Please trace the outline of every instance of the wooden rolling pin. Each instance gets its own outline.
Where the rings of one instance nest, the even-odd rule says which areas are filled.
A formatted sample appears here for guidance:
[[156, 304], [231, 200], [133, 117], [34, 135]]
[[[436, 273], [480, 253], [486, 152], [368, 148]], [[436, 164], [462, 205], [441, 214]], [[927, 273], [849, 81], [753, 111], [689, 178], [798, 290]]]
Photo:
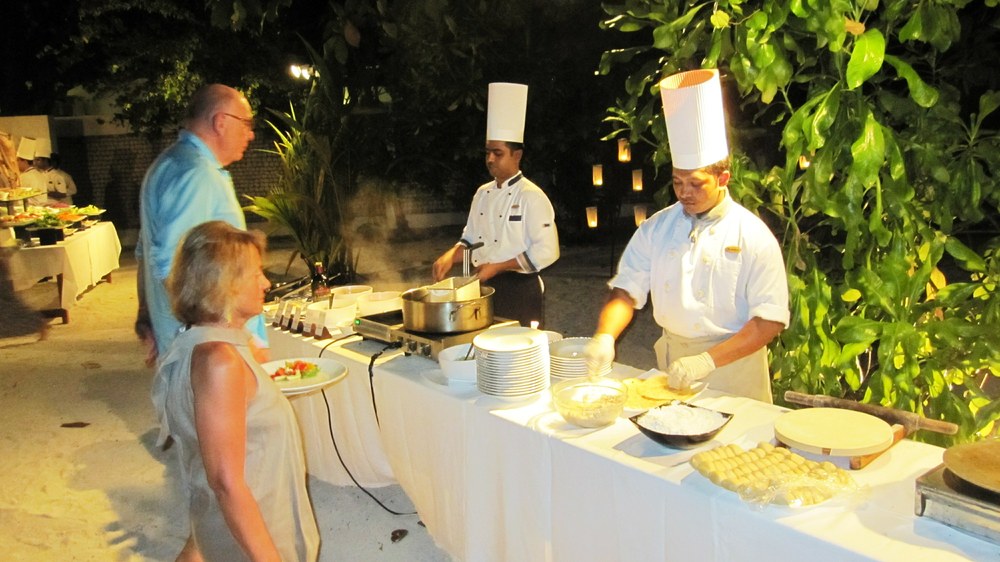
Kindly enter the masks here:
[[915, 413], [871, 404], [860, 403], [855, 401], [822, 395], [812, 395], [791, 391], [786, 391], [784, 397], [787, 402], [815, 407], [832, 407], [853, 410], [873, 415], [882, 419], [890, 424], [897, 424], [903, 427], [907, 436], [918, 430], [926, 430], [944, 434], [953, 435], [958, 432], [958, 426], [953, 423], [925, 418]]

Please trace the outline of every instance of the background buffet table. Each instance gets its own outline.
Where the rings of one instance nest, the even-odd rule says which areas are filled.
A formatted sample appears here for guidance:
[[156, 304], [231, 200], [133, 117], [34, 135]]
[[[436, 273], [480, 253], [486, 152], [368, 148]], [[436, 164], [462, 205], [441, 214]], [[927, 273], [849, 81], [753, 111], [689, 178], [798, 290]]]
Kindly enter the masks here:
[[[687, 462], [698, 449], [685, 451], [662, 447], [642, 435], [624, 417], [605, 429], [582, 429], [568, 424], [551, 408], [546, 394], [529, 403], [509, 403], [482, 394], [472, 385], [443, 385], [433, 380], [434, 361], [393, 351], [375, 361], [373, 382], [378, 419], [376, 423], [369, 383], [368, 358], [386, 345], [353, 337], [333, 344], [322, 354], [342, 361], [351, 370], [344, 382], [327, 389], [338, 445], [353, 474], [369, 486], [399, 481], [437, 543], [457, 559], [529, 561], [713, 560], [1000, 560], [1000, 547], [914, 514], [914, 479], [942, 462], [941, 448], [905, 440], [862, 470], [850, 472], [863, 489], [860, 493], [804, 509], [751, 505], [694, 472]], [[773, 438], [773, 421], [784, 411], [780, 407], [706, 391], [692, 402], [736, 414], [732, 422], [707, 447], [732, 442], [747, 449]], [[306, 439], [308, 470], [334, 484], [349, 484], [330, 445], [326, 411], [321, 393], [293, 399]], [[274, 330], [272, 357], [313, 356], [331, 340], [319, 341]], [[616, 363], [614, 377], [636, 376], [640, 371]]]
[[29, 288], [43, 278], [52, 277], [57, 279], [59, 311], [64, 320], [68, 322], [68, 311], [73, 305], [77, 297], [118, 268], [121, 245], [116, 229], [111, 222], [101, 221], [86, 229], [76, 232], [54, 245], [27, 247], [11, 252], [9, 258], [9, 266], [13, 290], [18, 291]]

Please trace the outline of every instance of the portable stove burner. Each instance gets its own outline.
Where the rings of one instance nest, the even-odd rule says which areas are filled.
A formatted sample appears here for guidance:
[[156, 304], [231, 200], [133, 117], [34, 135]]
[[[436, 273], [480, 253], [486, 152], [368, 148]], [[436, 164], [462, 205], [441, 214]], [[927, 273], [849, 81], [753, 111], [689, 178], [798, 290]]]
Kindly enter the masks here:
[[916, 479], [915, 514], [936, 520], [959, 530], [973, 535], [995, 544], [1000, 544], [1000, 494], [976, 486], [961, 479], [942, 464]]
[[409, 331], [404, 329], [403, 315], [401, 309], [387, 312], [357, 318], [354, 323], [355, 332], [366, 338], [389, 343], [399, 343], [405, 353], [427, 357], [436, 360], [439, 353], [445, 348], [472, 342], [476, 335], [495, 327], [518, 325], [517, 321], [494, 317], [494, 322], [490, 326], [476, 330], [443, 334]]

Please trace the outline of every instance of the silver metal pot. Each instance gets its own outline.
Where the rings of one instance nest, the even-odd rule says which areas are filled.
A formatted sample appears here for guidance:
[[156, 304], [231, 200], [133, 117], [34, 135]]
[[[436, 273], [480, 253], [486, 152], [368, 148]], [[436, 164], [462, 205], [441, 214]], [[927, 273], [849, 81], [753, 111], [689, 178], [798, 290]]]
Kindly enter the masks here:
[[463, 301], [427, 302], [428, 290], [422, 287], [408, 290], [402, 294], [404, 330], [429, 333], [445, 333], [466, 332], [480, 329], [490, 326], [494, 319], [492, 300], [494, 288], [482, 286], [480, 297]]

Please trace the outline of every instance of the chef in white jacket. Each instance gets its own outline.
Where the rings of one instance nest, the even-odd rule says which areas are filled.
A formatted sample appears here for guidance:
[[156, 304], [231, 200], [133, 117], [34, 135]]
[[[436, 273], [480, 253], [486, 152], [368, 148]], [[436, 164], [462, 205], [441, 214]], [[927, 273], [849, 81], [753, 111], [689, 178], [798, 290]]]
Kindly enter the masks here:
[[70, 175], [64, 171], [52, 166], [52, 157], [53, 153], [51, 140], [47, 138], [38, 138], [36, 144], [34, 166], [43, 176], [45, 180], [48, 200], [47, 205], [55, 203], [69, 205], [73, 204], [72, 196], [77, 192], [76, 184]]
[[492, 299], [494, 316], [517, 320], [525, 327], [536, 321], [540, 327], [544, 322], [544, 285], [539, 273], [559, 258], [559, 244], [553, 207], [543, 190], [525, 177], [520, 169], [528, 87], [522, 84], [490, 83], [489, 90], [487, 128], [485, 151], [486, 166], [493, 180], [479, 187], [473, 199], [465, 228], [458, 243], [443, 253], [432, 265], [435, 282], [445, 278], [454, 265], [463, 262], [464, 248], [472, 248], [471, 263], [475, 268], [475, 274], [483, 284], [496, 289]]
[[651, 296], [655, 321], [664, 329], [656, 346], [658, 366], [667, 372], [669, 386], [684, 389], [699, 380], [705, 380], [710, 388], [770, 403], [772, 399], [766, 347], [789, 323], [787, 280], [779, 244], [767, 226], [755, 215], [731, 199], [726, 186], [730, 178], [728, 145], [718, 70], [697, 70], [669, 76], [660, 83], [673, 167], [673, 186], [678, 202], [653, 215], [639, 227], [623, 253], [616, 276], [609, 283], [611, 294], [599, 317], [596, 333], [586, 349], [588, 365], [595, 369], [614, 358], [614, 342], [632, 319], [634, 309], [642, 308]]
[[[33, 188], [44, 193], [46, 190], [46, 184], [44, 174], [33, 166], [33, 161], [35, 157], [36, 145], [36, 139], [29, 137], [22, 137], [19, 142], [18, 146], [17, 155], [18, 166], [20, 171], [20, 186], [26, 188]], [[43, 195], [32, 197], [27, 200], [28, 205], [43, 206], [48, 199]]]

